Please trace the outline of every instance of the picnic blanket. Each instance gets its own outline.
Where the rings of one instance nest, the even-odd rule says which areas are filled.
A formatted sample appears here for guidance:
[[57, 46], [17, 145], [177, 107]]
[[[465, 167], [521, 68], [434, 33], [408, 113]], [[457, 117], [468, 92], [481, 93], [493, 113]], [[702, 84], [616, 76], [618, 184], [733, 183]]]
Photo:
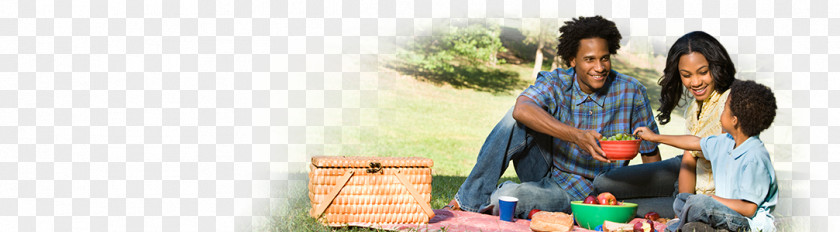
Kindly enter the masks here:
[[[404, 224], [378, 225], [350, 224], [350, 226], [356, 226], [399, 231], [500, 231], [530, 231], [530, 221], [525, 219], [517, 219], [513, 222], [501, 221], [498, 216], [462, 211], [453, 211], [446, 209], [434, 209], [435, 216], [425, 225]], [[575, 225], [572, 231], [577, 232], [586, 232], [593, 231]], [[654, 226], [657, 231], [664, 231], [665, 225], [654, 221]], [[640, 218], [636, 218], [628, 222], [632, 224], [644, 219]]]

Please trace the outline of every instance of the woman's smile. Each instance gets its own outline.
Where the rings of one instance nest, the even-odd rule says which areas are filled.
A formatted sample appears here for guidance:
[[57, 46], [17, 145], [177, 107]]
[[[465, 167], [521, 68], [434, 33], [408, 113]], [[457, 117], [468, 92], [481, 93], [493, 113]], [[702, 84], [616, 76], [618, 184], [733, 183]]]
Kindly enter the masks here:
[[707, 84], [706, 86], [695, 88], [694, 87], [689, 90], [696, 96], [702, 96], [707, 92], [708, 86]]

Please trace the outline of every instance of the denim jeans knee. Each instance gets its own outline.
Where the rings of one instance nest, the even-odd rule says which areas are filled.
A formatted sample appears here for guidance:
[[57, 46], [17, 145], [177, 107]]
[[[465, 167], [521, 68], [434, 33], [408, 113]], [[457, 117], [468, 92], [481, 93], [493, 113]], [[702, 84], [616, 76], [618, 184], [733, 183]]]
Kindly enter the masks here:
[[529, 212], [534, 209], [546, 211], [571, 213], [570, 202], [572, 197], [554, 181], [550, 176], [547, 176], [539, 181], [518, 183], [509, 181], [502, 183], [497, 190], [492, 193], [491, 198], [491, 203], [494, 207], [494, 214], [498, 214], [498, 199], [502, 196], [511, 196], [519, 199], [516, 208], [514, 216], [518, 218], [527, 218]]
[[513, 160], [516, 167], [517, 175], [521, 182], [537, 181], [546, 176], [549, 172], [551, 164], [547, 161], [551, 155], [551, 139], [540, 137], [545, 135], [531, 131], [512, 118], [512, 107], [489, 134], [479, 152], [476, 163], [469, 175], [459, 189], [455, 196], [455, 200], [459, 203], [461, 210], [475, 212], [491, 204], [490, 197], [491, 193], [495, 191], [502, 173], [508, 168], [508, 164]]
[[602, 173], [596, 176], [593, 182], [596, 192], [610, 192], [621, 200], [635, 198], [664, 197], [672, 197], [676, 191], [675, 185], [678, 181], [681, 159], [682, 156], [678, 156], [663, 161], [620, 167]]
[[679, 193], [674, 203], [675, 210], [681, 219], [678, 228], [682, 227], [685, 223], [694, 222], [702, 222], [710, 225], [716, 229], [726, 229], [732, 231], [737, 231], [750, 230], [749, 222], [747, 218], [721, 203], [710, 196], [704, 195], [699, 195], [684, 193]]

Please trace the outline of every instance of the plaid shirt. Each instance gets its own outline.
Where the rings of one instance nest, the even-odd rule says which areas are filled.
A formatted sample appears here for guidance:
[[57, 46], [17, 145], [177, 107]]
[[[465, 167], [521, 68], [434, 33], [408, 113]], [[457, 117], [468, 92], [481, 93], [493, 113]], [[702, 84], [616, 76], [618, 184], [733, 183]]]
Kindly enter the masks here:
[[[638, 127], [647, 126], [658, 134], [658, 128], [654, 120], [645, 87], [635, 79], [612, 70], [605, 85], [600, 91], [588, 95], [582, 92], [577, 82], [574, 68], [565, 69], [557, 69], [552, 72], [543, 71], [539, 73], [535, 83], [523, 92], [521, 96], [529, 97], [550, 114], [564, 124], [584, 130], [594, 130], [606, 137], [619, 133], [632, 134], [633, 130]], [[554, 137], [553, 142], [553, 164], [552, 175], [556, 182], [577, 200], [581, 200], [593, 191], [592, 179], [599, 173], [618, 167], [627, 165], [629, 161], [621, 161], [610, 163], [606, 163], [595, 160], [588, 152], [579, 149], [577, 145]], [[654, 152], [659, 143], [643, 141], [640, 147], [640, 153]]]

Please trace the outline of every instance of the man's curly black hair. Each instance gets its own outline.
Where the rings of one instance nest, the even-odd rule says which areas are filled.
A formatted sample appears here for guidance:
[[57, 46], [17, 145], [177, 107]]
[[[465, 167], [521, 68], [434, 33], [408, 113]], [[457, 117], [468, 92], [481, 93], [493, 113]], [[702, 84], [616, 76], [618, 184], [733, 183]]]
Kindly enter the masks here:
[[558, 38], [559, 43], [557, 47], [557, 55], [561, 57], [567, 66], [571, 66], [570, 62], [576, 57], [580, 44], [580, 40], [584, 39], [597, 37], [605, 39], [608, 45], [610, 54], [616, 54], [620, 46], [620, 41], [622, 37], [614, 22], [608, 20], [600, 16], [586, 17], [582, 16], [578, 18], [574, 18], [570, 21], [566, 21], [559, 30], [561, 34]]
[[751, 137], [757, 135], [764, 130], [768, 128], [774, 120], [777, 108], [775, 97], [773, 93], [768, 87], [750, 80], [745, 81], [741, 80], [736, 80], [731, 86], [729, 98], [729, 106], [733, 116], [737, 117], [738, 123], [734, 126], [746, 135]]

